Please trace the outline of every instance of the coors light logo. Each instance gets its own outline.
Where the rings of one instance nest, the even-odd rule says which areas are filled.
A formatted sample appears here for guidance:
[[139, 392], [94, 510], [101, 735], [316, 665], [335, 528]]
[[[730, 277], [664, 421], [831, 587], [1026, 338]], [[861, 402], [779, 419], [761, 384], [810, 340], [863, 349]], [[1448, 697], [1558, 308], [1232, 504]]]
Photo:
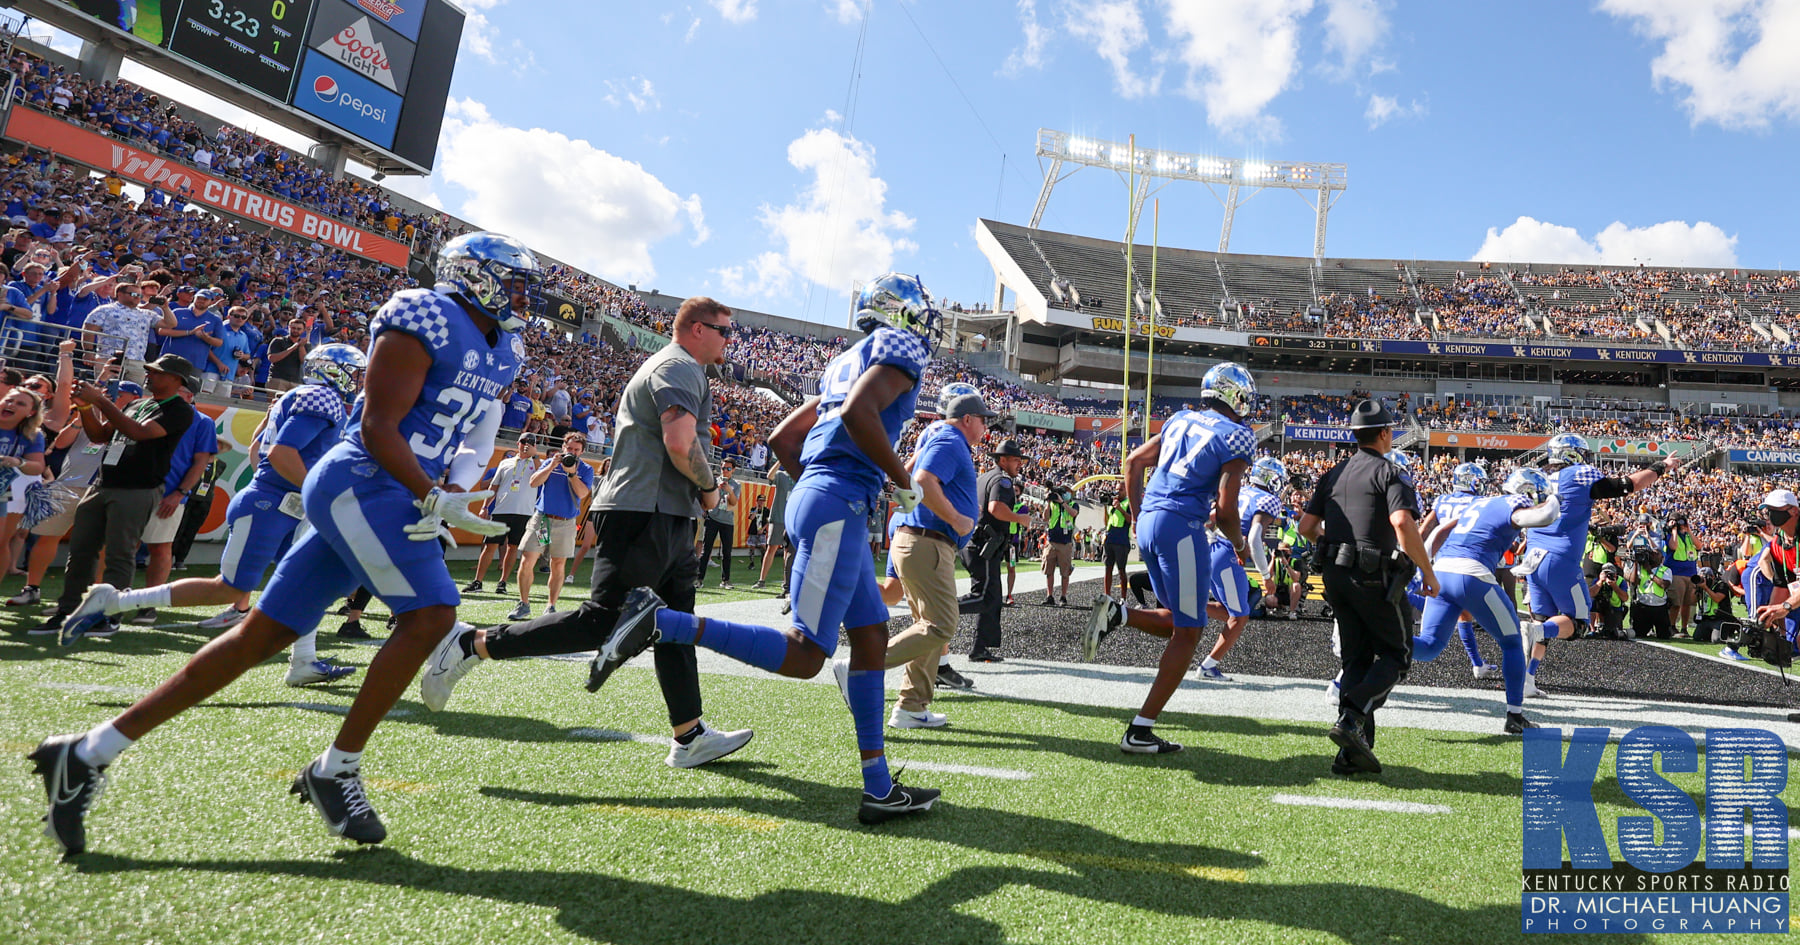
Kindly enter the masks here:
[[368, 17], [364, 16], [331, 36], [319, 49], [337, 61], [392, 91], [398, 91], [389, 59], [384, 46], [375, 36]]

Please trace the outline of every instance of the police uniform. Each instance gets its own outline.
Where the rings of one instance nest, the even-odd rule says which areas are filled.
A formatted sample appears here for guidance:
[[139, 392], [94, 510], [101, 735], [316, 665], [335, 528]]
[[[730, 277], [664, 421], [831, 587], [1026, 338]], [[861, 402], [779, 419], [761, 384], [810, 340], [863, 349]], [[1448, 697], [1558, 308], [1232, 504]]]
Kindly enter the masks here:
[[[1381, 770], [1372, 753], [1373, 715], [1410, 667], [1413, 615], [1404, 590], [1415, 569], [1400, 547], [1389, 516], [1400, 510], [1418, 516], [1418, 500], [1411, 479], [1379, 452], [1364, 446], [1321, 478], [1305, 510], [1324, 522], [1317, 553], [1325, 596], [1336, 615], [1343, 671], [1340, 680], [1340, 719], [1330, 736], [1343, 750], [1334, 769]], [[1353, 414], [1352, 429], [1390, 427], [1394, 420], [1378, 402], [1364, 400]]]
[[[1003, 564], [1011, 543], [1011, 523], [1000, 520], [990, 512], [991, 503], [998, 501], [1005, 508], [1013, 508], [1017, 500], [1016, 480], [997, 464], [979, 477], [976, 490], [980, 518], [973, 538], [963, 552], [966, 567], [974, 579], [971, 596], [962, 603], [960, 611], [979, 615], [971, 659], [981, 661], [993, 658], [1001, 642], [1000, 621], [1005, 596], [1001, 576]], [[1023, 457], [1024, 453], [1015, 440], [1007, 439], [993, 452], [995, 457]]]

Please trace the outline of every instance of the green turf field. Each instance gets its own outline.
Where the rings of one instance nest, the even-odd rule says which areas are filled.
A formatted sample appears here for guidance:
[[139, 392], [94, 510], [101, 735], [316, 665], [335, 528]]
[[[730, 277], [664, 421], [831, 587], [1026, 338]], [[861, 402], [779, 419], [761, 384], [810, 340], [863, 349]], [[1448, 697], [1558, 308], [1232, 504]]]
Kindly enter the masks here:
[[[41, 787], [21, 757], [44, 734], [86, 729], [172, 673], [206, 637], [166, 616], [165, 625], [59, 651], [46, 638], [0, 635], [0, 804], [6, 813], [0, 834], [0, 940], [8, 943], [571, 942], [679, 943], [916, 942], [1488, 942], [1519, 937], [1520, 742], [1504, 737], [1383, 728], [1380, 781], [1348, 781], [1330, 776], [1321, 725], [1233, 718], [1165, 714], [1161, 730], [1190, 749], [1162, 759], [1123, 755], [1115, 748], [1125, 713], [1111, 709], [946, 695], [953, 729], [889, 734], [894, 761], [988, 769], [980, 773], [913, 770], [902, 779], [945, 790], [938, 810], [873, 829], [857, 825], [854, 734], [834, 688], [756, 677], [706, 676], [708, 719], [760, 733], [739, 755], [701, 770], [664, 767], [666, 717], [650, 670], [628, 666], [597, 696], [583, 691], [584, 663], [532, 660], [483, 666], [462, 683], [447, 713], [432, 714], [410, 693], [373, 741], [363, 769], [391, 837], [381, 848], [357, 848], [327, 835], [315, 814], [285, 793], [291, 774], [327, 744], [358, 680], [305, 692], [282, 685], [282, 664], [269, 663], [128, 751], [89, 820], [89, 854], [64, 864], [40, 832]], [[1432, 813], [1333, 809], [1277, 803], [1277, 796], [1395, 801], [1448, 809]], [[1603, 777], [1602, 823], [1637, 810]], [[326, 639], [321, 651], [362, 666], [372, 650]], [[475, 620], [496, 619], [509, 603], [494, 597], [471, 605]], [[1669, 776], [1698, 795], [1700, 775]]]

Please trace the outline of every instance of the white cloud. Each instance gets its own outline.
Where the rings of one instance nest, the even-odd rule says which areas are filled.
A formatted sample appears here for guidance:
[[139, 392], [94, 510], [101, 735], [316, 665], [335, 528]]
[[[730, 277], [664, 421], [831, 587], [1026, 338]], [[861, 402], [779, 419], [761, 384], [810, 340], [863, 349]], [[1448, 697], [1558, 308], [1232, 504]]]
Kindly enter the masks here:
[[690, 194], [688, 198], [682, 201], [681, 207], [695, 233], [694, 238], [690, 241], [690, 245], [698, 246], [708, 241], [712, 234], [705, 221], [701, 200], [698, 194]]
[[1657, 87], [1682, 86], [1687, 90], [1684, 102], [1694, 123], [1713, 122], [1727, 128], [1766, 128], [1771, 118], [1800, 119], [1800, 57], [1793, 53], [1800, 44], [1800, 5], [1787, 0], [1602, 0], [1600, 7], [1617, 18], [1630, 22], [1636, 31], [1663, 47], [1650, 66]]
[[1629, 266], [1640, 264], [1673, 266], [1722, 267], [1736, 266], [1736, 236], [1727, 236], [1721, 228], [1708, 222], [1669, 221], [1635, 229], [1619, 221], [1609, 225], [1590, 240], [1583, 238], [1575, 229], [1522, 216], [1502, 231], [1489, 227], [1484, 243], [1471, 259], [1478, 261], [1532, 262]]
[[1313, 0], [1260, 0], [1251, 4], [1227, 0], [1163, 0], [1171, 37], [1176, 41], [1178, 58], [1189, 68], [1182, 92], [1204, 103], [1210, 124], [1225, 130], [1274, 136], [1279, 133], [1279, 123], [1262, 111], [1289, 84], [1298, 63], [1300, 21], [1313, 8]]
[[691, 42], [701, 24], [702, 20], [698, 17], [694, 17], [691, 22], [684, 36], [684, 43]]
[[628, 104], [638, 113], [660, 109], [661, 104], [650, 80], [640, 76], [633, 76], [624, 80], [605, 80], [604, 85], [607, 91], [603, 98], [606, 103], [618, 107]]
[[764, 204], [759, 215], [775, 248], [744, 265], [716, 270], [726, 288], [734, 294], [772, 296], [787, 293], [797, 279], [845, 292], [853, 281], [891, 270], [896, 254], [915, 252], [919, 246], [901, 234], [912, 231], [914, 218], [886, 207], [887, 184], [875, 174], [875, 151], [870, 145], [827, 129], [813, 129], [789, 144], [787, 155], [790, 165], [812, 178], [793, 202], [779, 207]]
[[1137, 0], [1099, 0], [1083, 5], [1070, 5], [1067, 10], [1067, 30], [1074, 36], [1086, 38], [1113, 69], [1116, 90], [1122, 97], [1135, 98], [1156, 94], [1160, 86], [1160, 75], [1144, 77], [1137, 74], [1131, 63], [1132, 54], [1147, 43], [1149, 35]]
[[680, 232], [684, 215], [701, 239], [708, 235], [697, 194], [683, 200], [640, 165], [554, 131], [512, 127], [495, 120], [479, 101], [452, 99], [445, 116], [438, 167], [444, 181], [469, 193], [457, 214], [477, 225], [516, 236], [541, 251], [611, 279], [630, 282], [648, 280], [656, 274], [650, 250], [654, 243]]
[[1380, 0], [1327, 0], [1325, 49], [1339, 58], [1329, 69], [1339, 78], [1353, 78], [1367, 61], [1370, 73], [1392, 69], [1391, 63], [1370, 58], [1373, 52], [1380, 47], [1390, 27], [1384, 3]]
[[864, 4], [861, 0], [834, 0], [831, 10], [836, 19], [841, 23], [846, 24], [854, 23], [863, 16]]
[[1043, 61], [1043, 51], [1048, 39], [1048, 30], [1038, 20], [1035, 0], [1018, 0], [1019, 16], [1023, 33], [1023, 45], [1011, 52], [1000, 70], [1002, 75], [1013, 76], [1024, 70], [1041, 68]]
[[498, 38], [498, 33], [485, 13], [506, 0], [466, 0], [462, 4], [466, 17], [462, 40], [463, 47], [473, 54], [491, 63], [500, 64], [500, 60], [495, 51], [495, 43]]
[[718, 9], [722, 17], [726, 20], [733, 23], [744, 23], [756, 18], [757, 11], [756, 6], [757, 0], [710, 0], [711, 4]]
[[1400, 105], [1397, 98], [1371, 94], [1364, 116], [1370, 128], [1374, 129], [1395, 118], [1414, 118], [1423, 117], [1427, 112], [1427, 105], [1416, 100], [1405, 106]]

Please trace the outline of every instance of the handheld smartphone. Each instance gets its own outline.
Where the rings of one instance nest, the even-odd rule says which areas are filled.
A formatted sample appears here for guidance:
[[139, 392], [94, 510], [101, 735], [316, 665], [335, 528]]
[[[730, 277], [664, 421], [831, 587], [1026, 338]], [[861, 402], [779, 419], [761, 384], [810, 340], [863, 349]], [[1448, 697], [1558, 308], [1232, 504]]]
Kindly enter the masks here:
[[116, 400], [121, 385], [125, 354], [124, 350], [117, 350], [107, 363], [113, 367], [107, 385], [107, 395], [109, 400]]

